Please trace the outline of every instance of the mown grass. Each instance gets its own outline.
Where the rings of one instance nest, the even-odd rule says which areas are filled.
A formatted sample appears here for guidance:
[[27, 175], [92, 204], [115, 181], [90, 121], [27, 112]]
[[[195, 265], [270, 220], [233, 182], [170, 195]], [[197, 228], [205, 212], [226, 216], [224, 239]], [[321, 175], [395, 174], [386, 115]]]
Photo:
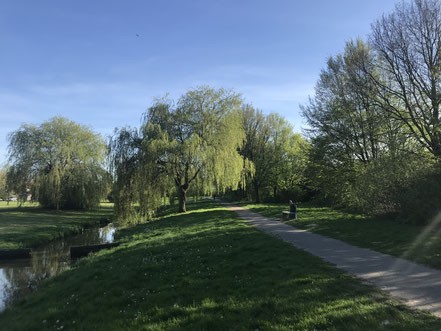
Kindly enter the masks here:
[[[299, 204], [298, 209], [298, 219], [286, 222], [293, 226], [338, 239], [357, 246], [368, 248], [398, 257], [402, 257], [435, 268], [441, 269], [441, 229], [439, 225], [432, 224], [421, 226], [401, 223], [395, 220], [350, 213], [325, 207], [316, 207], [309, 204]], [[281, 218], [281, 212], [289, 209], [288, 204], [241, 204], [246, 208], [265, 216], [273, 218]]]
[[38, 202], [26, 202], [22, 203], [14, 201], [9, 201], [11, 202], [5, 201], [0, 201], [0, 209], [4, 209], [7, 208], [13, 209], [17, 208], [21, 206], [32, 207], [37, 207], [39, 206]]
[[38, 204], [32, 204], [26, 203], [21, 207], [15, 202], [10, 202], [9, 205], [3, 201], [0, 204], [0, 249], [6, 249], [28, 247], [34, 247], [58, 238], [78, 232], [85, 227], [99, 224], [100, 218], [109, 218], [112, 214], [112, 204], [103, 204], [97, 209], [86, 211], [62, 211], [58, 212], [39, 208]]
[[441, 321], [429, 314], [410, 310], [387, 297], [384, 293], [340, 271], [305, 252], [294, 248], [247, 225], [231, 212], [211, 202], [201, 202], [188, 207], [194, 210], [184, 214], [171, 214], [149, 223], [126, 229], [119, 233], [119, 239], [125, 243], [118, 248], [100, 252], [79, 262], [75, 267], [44, 283], [37, 292], [0, 315], [0, 324], [3, 330], [40, 330], [44, 329], [93, 330], [290, 330], [426, 330], [441, 329]]

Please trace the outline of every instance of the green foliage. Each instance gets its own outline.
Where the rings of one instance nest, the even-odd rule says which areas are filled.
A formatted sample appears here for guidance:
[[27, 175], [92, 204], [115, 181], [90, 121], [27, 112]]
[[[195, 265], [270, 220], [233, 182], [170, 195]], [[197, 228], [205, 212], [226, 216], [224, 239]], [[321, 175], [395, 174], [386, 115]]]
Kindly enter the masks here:
[[160, 199], [166, 192], [162, 185], [166, 179], [160, 167], [155, 166], [155, 159], [157, 152], [157, 144], [150, 144], [142, 135], [161, 137], [161, 132], [158, 136], [157, 127], [153, 126], [149, 126], [138, 132], [138, 129], [126, 128], [116, 131], [109, 143], [109, 164], [115, 180], [114, 186], [111, 195], [115, 205], [116, 222], [129, 222], [136, 223], [142, 220], [152, 217], [155, 211], [160, 205]]
[[241, 103], [240, 96], [234, 92], [221, 89], [214, 89], [204, 86], [187, 92], [175, 103], [166, 98], [158, 99], [144, 116], [144, 121], [139, 131], [134, 129], [124, 129], [117, 131], [110, 143], [110, 161], [116, 181], [114, 190], [115, 214], [118, 220], [126, 222], [138, 222], [152, 217], [165, 196], [172, 197], [178, 195], [181, 213], [186, 210], [185, 204], [187, 191], [192, 188], [194, 195], [221, 192], [228, 188], [237, 188], [244, 169], [244, 161], [237, 151], [243, 143], [244, 135], [239, 119], [238, 108]]
[[303, 114], [312, 130], [309, 131], [315, 136], [322, 135], [328, 136], [329, 143], [347, 152], [351, 157], [361, 162], [365, 163], [380, 156], [383, 152], [387, 152], [383, 146], [386, 142], [383, 134], [392, 123], [382, 113], [376, 102], [377, 96], [370, 77], [376, 75], [372, 52], [368, 46], [360, 40], [347, 42], [344, 53], [328, 59], [326, 69], [322, 70], [316, 86], [316, 93], [308, 106], [303, 108]]
[[395, 213], [401, 215], [401, 219], [409, 222], [424, 223], [430, 221], [440, 210], [440, 179], [438, 167], [441, 154], [440, 79], [441, 67], [439, 42], [441, 35], [441, 2], [436, 0], [415, 0], [399, 4], [392, 13], [383, 16], [373, 24], [369, 44], [360, 40], [347, 42], [343, 53], [329, 58], [326, 67], [321, 73], [314, 96], [303, 110], [304, 115], [308, 122], [311, 141], [310, 157], [306, 173], [318, 196], [332, 205], [344, 206], [372, 213]]
[[[294, 134], [291, 125], [283, 118], [279, 115], [274, 113], [264, 116], [261, 111], [255, 109], [249, 105], [245, 105], [241, 110], [241, 116], [242, 124], [245, 130], [246, 138], [241, 154], [253, 164], [253, 171], [247, 176], [247, 189], [252, 187], [254, 199], [259, 202], [262, 198], [266, 199], [271, 198], [277, 200], [281, 198], [288, 198], [286, 196], [294, 193], [295, 197], [289, 197], [292, 199], [299, 199], [303, 193], [301, 187], [304, 183], [303, 175], [304, 169], [306, 152], [308, 145], [299, 134]], [[242, 189], [246, 188], [243, 184]]]
[[311, 145], [308, 151], [307, 162], [305, 172], [305, 176], [308, 178], [310, 187], [315, 193], [314, 198], [320, 202], [336, 206], [343, 206], [347, 205], [352, 196], [350, 191], [352, 182], [354, 182], [356, 174], [354, 167], [354, 160], [348, 156], [348, 154], [337, 145], [333, 143], [329, 136], [324, 135], [316, 137], [311, 140]]
[[179, 99], [175, 108], [168, 102], [168, 118], [165, 122], [157, 119], [154, 113], [154, 108], [163, 107], [165, 103], [161, 101], [152, 107], [148, 116], [146, 124], [150, 122], [159, 124], [162, 131], [166, 132], [168, 139], [168, 146], [164, 146], [167, 154], [166, 171], [174, 180], [179, 196], [186, 191], [193, 180], [198, 180], [198, 184], [204, 193], [212, 193], [214, 188], [217, 192], [222, 192], [228, 187], [237, 187], [243, 167], [243, 162], [236, 150], [242, 146], [244, 135], [238, 116], [238, 108], [242, 102], [239, 95], [223, 89], [216, 90], [208, 87], [202, 87], [195, 90], [191, 90]]
[[0, 169], [0, 200], [4, 200], [8, 198], [9, 196], [9, 192], [7, 187], [6, 176], [7, 172], [7, 168], [2, 168], [4, 169]]
[[412, 1], [399, 3], [391, 13], [384, 15], [372, 24], [371, 44], [378, 58], [375, 64], [380, 75], [371, 79], [378, 93], [377, 101], [388, 116], [394, 118], [407, 127], [410, 137], [417, 142], [421, 149], [428, 152], [438, 159], [441, 159], [441, 128], [440, 105], [441, 81], [441, 2], [437, 0], [410, 0]]
[[[308, 106], [303, 108], [303, 113], [310, 127], [311, 146], [306, 174], [319, 199], [334, 206], [342, 206], [372, 214], [391, 213], [399, 214], [408, 204], [403, 196], [412, 195], [410, 187], [414, 177], [421, 171], [428, 168], [432, 163], [429, 151], [421, 149], [417, 138], [402, 119], [392, 116], [386, 106], [398, 102], [396, 96], [392, 93], [386, 94], [378, 89], [378, 84], [390, 83], [382, 73], [377, 54], [364, 42], [359, 40], [347, 42], [344, 53], [328, 59], [327, 68], [322, 71], [316, 89], [316, 93]], [[417, 205], [411, 204], [422, 213], [424, 203]]]
[[402, 214], [404, 208], [406, 207], [403, 198], [407, 193], [408, 187], [415, 178], [420, 177], [420, 173], [426, 171], [429, 160], [425, 160], [420, 157], [410, 153], [403, 153], [392, 157], [385, 157], [376, 160], [358, 169], [356, 178], [351, 186], [350, 192], [352, 197], [351, 206], [356, 209], [369, 214]]
[[405, 185], [397, 195], [400, 205], [400, 218], [408, 222], [419, 224], [430, 224], [433, 222], [439, 222], [441, 209], [441, 172], [438, 163], [436, 166], [422, 169], [414, 174], [405, 184]]
[[441, 328], [440, 320], [430, 314], [411, 310], [392, 300], [383, 293], [351, 276], [345, 274], [317, 258], [249, 226], [226, 209], [205, 201], [192, 207], [193, 211], [186, 214], [170, 214], [158, 220], [126, 229], [119, 235], [124, 244], [117, 248], [100, 252], [82, 260], [70, 270], [46, 282], [32, 295], [22, 302], [0, 314], [0, 324], [3, 330], [54, 329], [101, 330], [226, 330], [234, 328], [240, 330], [388, 330], [435, 330]]
[[103, 162], [106, 150], [103, 140], [100, 135], [94, 133], [88, 128], [61, 117], [55, 117], [39, 126], [29, 125], [23, 125], [16, 131], [9, 134], [9, 156], [11, 164], [7, 174], [7, 181], [9, 189], [17, 193], [21, 200], [25, 201], [29, 193], [32, 193], [33, 198], [39, 201], [43, 207], [60, 209], [69, 208], [79, 209], [90, 208], [97, 205], [102, 197], [105, 196], [109, 181], [109, 177], [103, 168]]

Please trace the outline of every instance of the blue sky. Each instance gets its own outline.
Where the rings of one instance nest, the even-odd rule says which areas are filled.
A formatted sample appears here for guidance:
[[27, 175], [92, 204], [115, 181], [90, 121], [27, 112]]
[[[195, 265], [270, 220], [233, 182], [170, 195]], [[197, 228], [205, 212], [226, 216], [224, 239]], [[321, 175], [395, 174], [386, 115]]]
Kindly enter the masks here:
[[245, 100], [267, 113], [278, 112], [292, 123], [296, 131], [300, 132], [303, 125], [298, 105], [306, 104], [309, 95], [313, 95], [315, 82], [328, 57], [342, 51], [346, 40], [358, 37], [367, 38], [373, 21], [394, 8], [393, 0], [310, 0], [296, 1], [200, 0], [89, 1], [2, 0], [0, 4], [0, 165], [7, 160], [7, 134], [25, 123], [38, 124], [56, 115], [60, 115], [89, 126], [104, 136], [112, 133], [115, 127], [138, 126], [143, 112], [151, 105], [153, 98], [169, 93], [173, 98], [177, 98], [189, 88], [205, 84], [215, 87], [231, 88], [242, 94]]

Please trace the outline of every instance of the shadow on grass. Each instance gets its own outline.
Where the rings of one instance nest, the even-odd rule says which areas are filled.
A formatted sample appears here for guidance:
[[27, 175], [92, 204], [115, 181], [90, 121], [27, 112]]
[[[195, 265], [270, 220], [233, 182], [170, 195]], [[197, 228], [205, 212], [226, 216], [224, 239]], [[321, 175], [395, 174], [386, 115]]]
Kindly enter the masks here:
[[[375, 217], [347, 212], [325, 207], [317, 207], [307, 204], [299, 204], [298, 219], [289, 221], [288, 224], [297, 228], [306, 229], [316, 233], [335, 238], [356, 246], [368, 248], [398, 257], [406, 256], [405, 258], [434, 268], [441, 269], [441, 255], [438, 250], [441, 245], [440, 226], [435, 226], [427, 230], [425, 226], [405, 224], [386, 217]], [[282, 211], [288, 209], [286, 204], [241, 204], [255, 212], [267, 217], [280, 219]], [[418, 236], [424, 232], [424, 240], [417, 240]]]
[[123, 230], [119, 235], [124, 244], [112, 250], [101, 252], [79, 262], [77, 266], [43, 285], [34, 295], [0, 315], [0, 324], [7, 330], [64, 328], [81, 330], [94, 329], [110, 330], [127, 329], [137, 330], [178, 329], [199, 330], [254, 329], [282, 329], [372, 330], [383, 329], [432, 330], [441, 328], [441, 321], [428, 314], [411, 311], [392, 301], [382, 293], [339, 271], [308, 254], [252, 228], [237, 219], [233, 213], [209, 201], [192, 206], [193, 210], [185, 214], [172, 214], [152, 222]]

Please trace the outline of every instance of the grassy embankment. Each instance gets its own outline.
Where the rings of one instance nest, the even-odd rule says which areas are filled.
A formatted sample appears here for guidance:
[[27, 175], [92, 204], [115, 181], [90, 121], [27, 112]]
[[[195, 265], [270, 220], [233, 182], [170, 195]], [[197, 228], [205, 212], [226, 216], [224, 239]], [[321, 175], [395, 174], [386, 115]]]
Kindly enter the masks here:
[[[292, 220], [287, 223], [293, 226], [338, 239], [357, 246], [368, 248], [398, 257], [402, 257], [435, 268], [441, 269], [441, 228], [439, 224], [432, 223], [425, 226], [421, 226], [399, 223], [398, 221], [382, 218], [378, 218], [355, 214], [324, 207], [317, 207], [307, 204], [300, 204], [298, 210], [298, 220]], [[244, 206], [262, 215], [273, 218], [281, 218], [281, 212], [289, 209], [288, 204], [241, 204]]]
[[163, 330], [168, 329], [209, 330], [283, 330], [290, 329], [313, 330], [428, 330], [441, 329], [441, 320], [429, 314], [410, 310], [389, 298], [383, 293], [340, 271], [305, 252], [252, 228], [236, 217], [234, 213], [211, 202], [202, 202], [189, 205], [191, 211], [185, 214], [170, 214], [152, 222], [123, 230], [119, 235], [124, 244], [120, 247], [98, 253], [80, 261], [75, 267], [44, 283], [37, 292], [0, 315], [0, 324], [4, 330], [50, 329], [77, 330]]
[[83, 228], [89, 226], [99, 224], [100, 218], [109, 218], [112, 214], [112, 204], [102, 204], [98, 209], [87, 211], [60, 211], [59, 213], [39, 208], [37, 204], [25, 204], [20, 208], [16, 202], [10, 202], [8, 206], [7, 202], [0, 201], [0, 249], [6, 249], [28, 247], [34, 247], [63, 236], [79, 232]]

